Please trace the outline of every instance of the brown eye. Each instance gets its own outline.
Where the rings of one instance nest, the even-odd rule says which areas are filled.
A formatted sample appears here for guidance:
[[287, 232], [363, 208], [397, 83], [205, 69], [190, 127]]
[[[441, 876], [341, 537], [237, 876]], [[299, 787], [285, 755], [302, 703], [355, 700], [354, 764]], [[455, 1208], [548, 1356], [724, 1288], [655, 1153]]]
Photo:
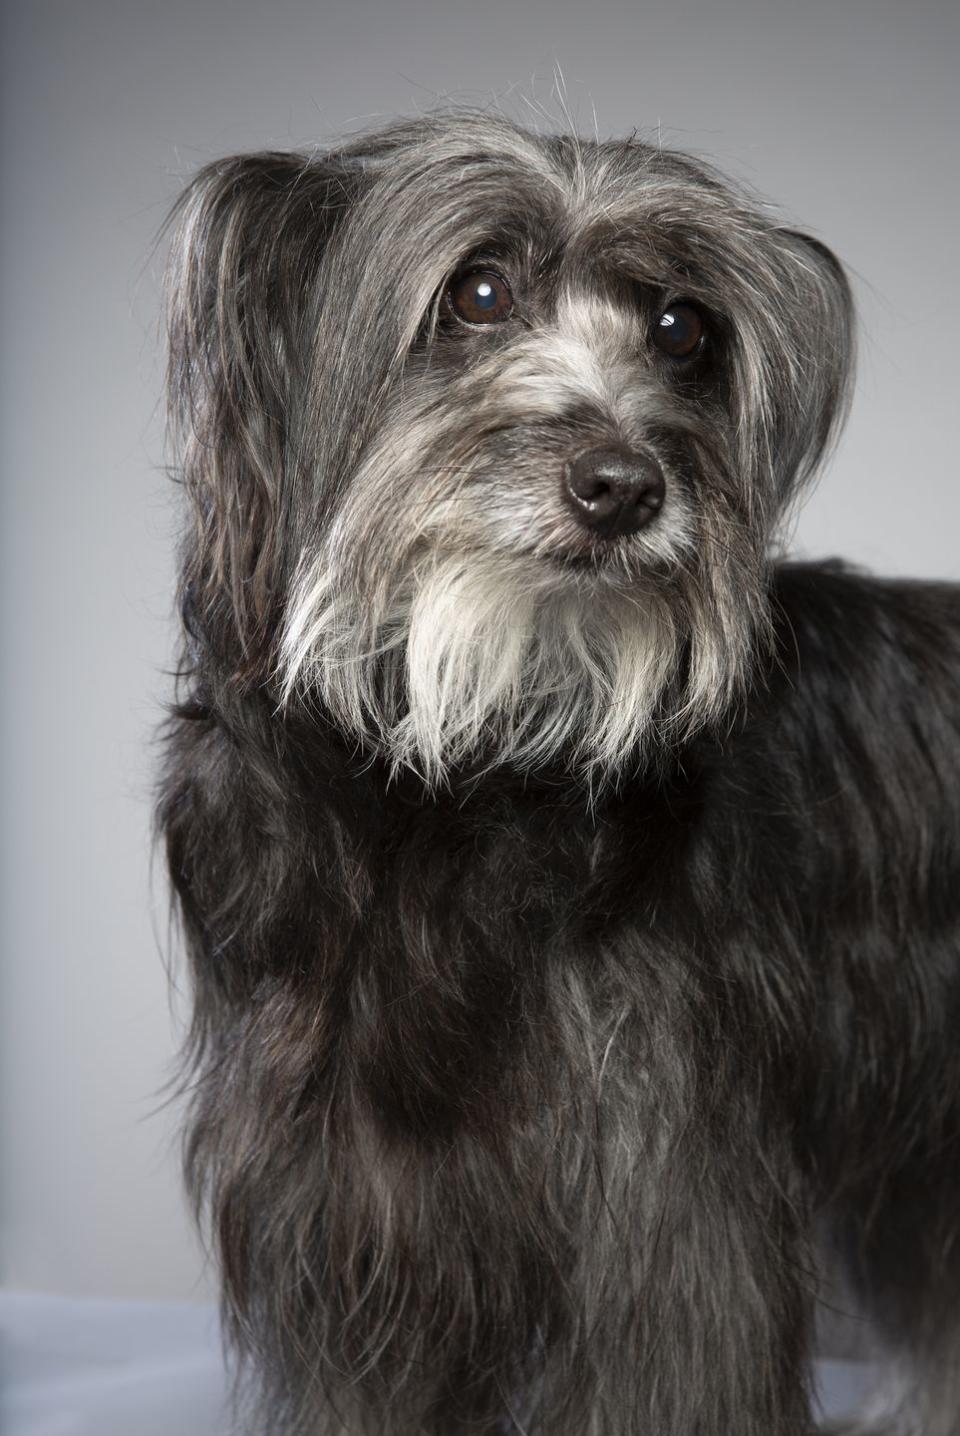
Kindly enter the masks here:
[[706, 334], [706, 325], [700, 312], [690, 304], [679, 303], [670, 306], [661, 314], [653, 331], [653, 343], [660, 352], [672, 358], [685, 359], [692, 357], [703, 347]]
[[483, 325], [501, 322], [509, 317], [513, 308], [513, 297], [505, 280], [493, 271], [481, 270], [469, 273], [453, 281], [447, 288], [446, 297], [455, 315], [464, 322], [473, 325]]

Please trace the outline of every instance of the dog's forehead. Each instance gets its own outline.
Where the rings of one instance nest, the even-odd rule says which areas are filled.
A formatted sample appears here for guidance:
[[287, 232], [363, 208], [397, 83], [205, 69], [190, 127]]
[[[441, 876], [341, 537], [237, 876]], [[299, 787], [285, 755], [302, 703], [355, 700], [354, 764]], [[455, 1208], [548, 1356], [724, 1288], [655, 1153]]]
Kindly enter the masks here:
[[727, 251], [763, 234], [765, 220], [726, 183], [700, 163], [633, 138], [622, 142], [586, 141], [570, 136], [539, 137], [512, 125], [483, 120], [393, 134], [359, 160], [369, 179], [366, 209], [369, 235], [440, 272], [478, 250], [526, 254], [538, 262], [548, 257], [572, 274], [603, 268], [657, 279], [674, 267], [709, 269]]

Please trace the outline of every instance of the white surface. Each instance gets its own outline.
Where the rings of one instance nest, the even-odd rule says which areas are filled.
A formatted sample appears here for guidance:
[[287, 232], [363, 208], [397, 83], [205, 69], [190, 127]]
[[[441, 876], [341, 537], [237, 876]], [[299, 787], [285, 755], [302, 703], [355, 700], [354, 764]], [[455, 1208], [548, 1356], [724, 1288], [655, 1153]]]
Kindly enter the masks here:
[[0, 1331], [3, 1337], [3, 1382], [0, 1391], [0, 1429], [4, 1436], [227, 1436], [230, 1428], [225, 1414], [227, 1389], [216, 1318], [212, 1307], [175, 1303], [89, 1301], [28, 1294], [0, 1294]]
[[[88, 1301], [17, 1293], [0, 1293], [3, 1375], [0, 1391], [0, 1428], [5, 1436], [229, 1436], [230, 1424], [226, 1414], [227, 1386], [215, 1313], [211, 1307], [173, 1303]], [[870, 1385], [870, 1370], [849, 1363], [825, 1362], [818, 1366], [818, 1382], [825, 1414], [836, 1415], [848, 1410]]]

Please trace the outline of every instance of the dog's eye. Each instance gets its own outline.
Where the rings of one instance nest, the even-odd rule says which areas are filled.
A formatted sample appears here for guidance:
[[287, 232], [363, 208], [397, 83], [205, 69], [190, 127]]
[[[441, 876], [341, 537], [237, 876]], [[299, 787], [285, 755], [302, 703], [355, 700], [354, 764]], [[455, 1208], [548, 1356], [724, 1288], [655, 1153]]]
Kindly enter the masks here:
[[704, 319], [700, 312], [690, 304], [679, 303], [670, 306], [661, 314], [653, 331], [653, 343], [660, 352], [672, 358], [679, 359], [691, 358], [702, 349], [706, 335], [706, 327]]
[[513, 298], [509, 287], [504, 279], [493, 271], [479, 270], [464, 275], [454, 280], [446, 289], [446, 298], [455, 315], [464, 322], [473, 325], [483, 325], [501, 322], [509, 317], [513, 308]]

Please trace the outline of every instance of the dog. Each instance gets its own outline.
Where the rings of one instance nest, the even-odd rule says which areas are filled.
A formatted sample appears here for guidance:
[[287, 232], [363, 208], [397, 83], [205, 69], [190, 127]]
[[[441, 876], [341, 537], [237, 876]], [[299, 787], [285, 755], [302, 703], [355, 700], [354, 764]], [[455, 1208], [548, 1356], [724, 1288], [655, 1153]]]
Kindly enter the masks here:
[[780, 557], [784, 518], [827, 454], [847, 407], [853, 348], [851, 293], [839, 260], [698, 160], [642, 142], [537, 135], [495, 115], [453, 111], [390, 126], [329, 152], [251, 154], [208, 165], [180, 199], [169, 270], [170, 403], [177, 472], [188, 500], [178, 589], [184, 642], [156, 809], [193, 981], [185, 1171], [221, 1267], [226, 1328], [237, 1354], [239, 1427], [286, 1436], [806, 1436], [814, 1429], [810, 1353], [827, 1270], [881, 1345], [886, 1387], [836, 1431], [887, 1436], [959, 1436], [960, 1409], [960, 590], [945, 583], [894, 581]]

